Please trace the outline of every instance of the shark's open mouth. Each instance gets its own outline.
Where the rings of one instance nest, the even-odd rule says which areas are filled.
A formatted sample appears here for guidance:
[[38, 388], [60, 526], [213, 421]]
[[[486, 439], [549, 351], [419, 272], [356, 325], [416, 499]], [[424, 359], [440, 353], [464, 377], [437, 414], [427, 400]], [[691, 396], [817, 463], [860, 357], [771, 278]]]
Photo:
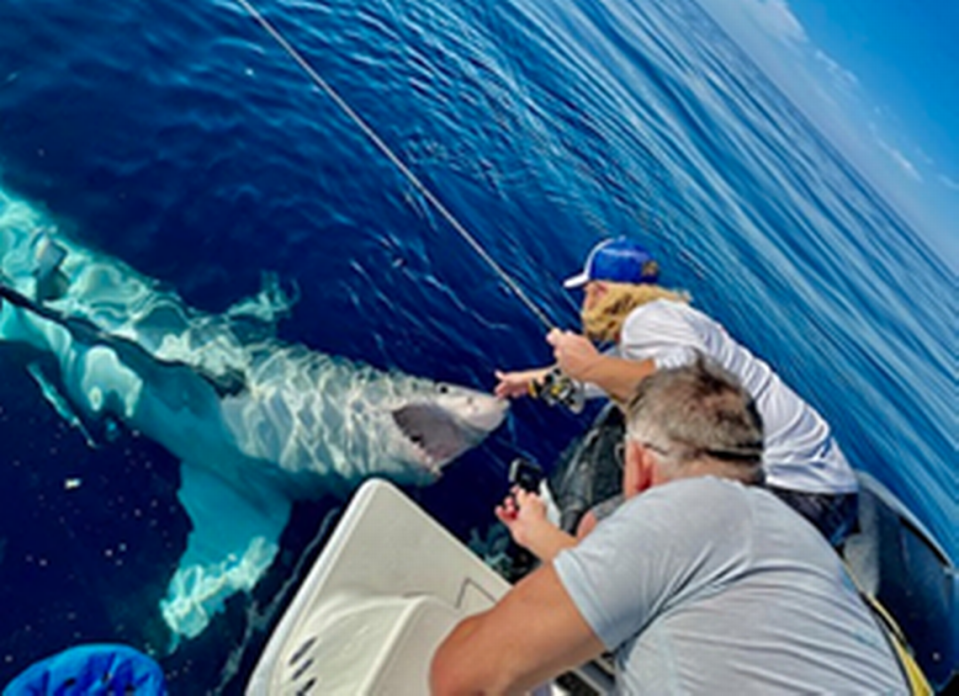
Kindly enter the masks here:
[[407, 405], [393, 411], [392, 416], [395, 423], [416, 449], [422, 453], [424, 462], [432, 468], [438, 468], [460, 454], [471, 446], [473, 439], [469, 435], [467, 427], [459, 423], [448, 413], [436, 405], [422, 403]]

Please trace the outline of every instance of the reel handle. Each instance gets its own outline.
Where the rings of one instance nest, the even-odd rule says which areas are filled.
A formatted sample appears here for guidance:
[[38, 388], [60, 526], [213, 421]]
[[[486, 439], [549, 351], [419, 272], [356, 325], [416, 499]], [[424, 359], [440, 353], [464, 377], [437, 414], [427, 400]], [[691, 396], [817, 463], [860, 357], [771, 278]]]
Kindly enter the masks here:
[[561, 405], [569, 409], [572, 413], [577, 414], [583, 410], [585, 403], [585, 394], [582, 385], [565, 374], [557, 367], [553, 367], [547, 374], [544, 380], [540, 383], [531, 380], [529, 387], [530, 395], [543, 401], [550, 406]]

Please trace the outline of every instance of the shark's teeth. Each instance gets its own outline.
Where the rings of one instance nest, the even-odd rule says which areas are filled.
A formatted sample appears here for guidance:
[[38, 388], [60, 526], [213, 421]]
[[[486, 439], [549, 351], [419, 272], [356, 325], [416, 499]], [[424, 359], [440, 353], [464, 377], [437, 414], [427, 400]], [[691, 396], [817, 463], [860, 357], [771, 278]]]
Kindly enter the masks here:
[[409, 416], [409, 412], [401, 409], [393, 413], [394, 421], [414, 450], [423, 464], [432, 470], [437, 468], [436, 463], [438, 458], [436, 452], [431, 451], [427, 444], [427, 440], [425, 436], [415, 423], [415, 419]]
[[433, 475], [438, 476], [441, 471], [438, 458], [421, 444], [422, 439], [418, 437], [414, 438], [404, 431], [404, 433], [413, 450], [418, 461]]
[[432, 473], [439, 473], [439, 467], [437, 466], [436, 459], [429, 451], [421, 445], [419, 439], [408, 438], [421, 463], [427, 467]]

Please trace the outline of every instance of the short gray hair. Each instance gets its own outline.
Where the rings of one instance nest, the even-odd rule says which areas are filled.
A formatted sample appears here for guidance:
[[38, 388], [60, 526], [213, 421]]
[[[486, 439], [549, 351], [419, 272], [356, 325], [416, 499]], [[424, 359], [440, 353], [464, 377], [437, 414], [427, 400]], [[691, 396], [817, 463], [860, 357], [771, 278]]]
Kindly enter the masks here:
[[691, 461], [708, 459], [734, 467], [737, 477], [756, 482], [761, 480], [761, 461], [763, 446], [762, 420], [751, 397], [732, 375], [714, 363], [700, 356], [694, 363], [682, 367], [658, 370], [641, 381], [627, 409], [627, 436], [650, 449], [666, 462], [676, 465]]

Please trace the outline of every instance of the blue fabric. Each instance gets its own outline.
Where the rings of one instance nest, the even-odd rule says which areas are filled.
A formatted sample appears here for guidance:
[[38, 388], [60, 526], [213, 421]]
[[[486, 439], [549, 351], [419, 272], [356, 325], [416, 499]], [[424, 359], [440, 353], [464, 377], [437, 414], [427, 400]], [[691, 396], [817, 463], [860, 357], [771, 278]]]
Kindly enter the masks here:
[[96, 695], [113, 696], [166, 696], [167, 692], [163, 674], [158, 664], [151, 658], [128, 646], [113, 644], [91, 644], [71, 648], [32, 665], [4, 688], [3, 696], [92, 696]]

